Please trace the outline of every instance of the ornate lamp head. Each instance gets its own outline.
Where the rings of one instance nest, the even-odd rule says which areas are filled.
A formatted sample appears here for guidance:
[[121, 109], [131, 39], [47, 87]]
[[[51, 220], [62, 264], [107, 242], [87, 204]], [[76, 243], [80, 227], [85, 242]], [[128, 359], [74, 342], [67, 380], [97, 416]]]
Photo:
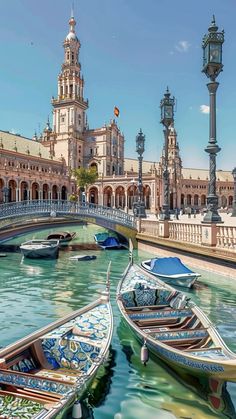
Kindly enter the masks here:
[[213, 14], [213, 18], [210, 26], [208, 29], [208, 34], [204, 35], [202, 43], [203, 53], [203, 67], [202, 72], [204, 72], [207, 76], [209, 78], [214, 82], [218, 75], [222, 70], [223, 68], [222, 59], [222, 45], [224, 42], [224, 30], [218, 33], [218, 28], [215, 22], [215, 18]]

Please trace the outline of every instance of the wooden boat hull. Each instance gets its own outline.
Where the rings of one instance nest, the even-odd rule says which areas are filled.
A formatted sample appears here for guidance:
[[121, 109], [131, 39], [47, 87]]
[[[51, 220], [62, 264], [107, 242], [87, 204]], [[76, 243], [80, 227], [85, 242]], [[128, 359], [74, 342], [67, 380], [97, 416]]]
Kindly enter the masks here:
[[58, 240], [60, 244], [66, 244], [71, 241], [75, 238], [77, 233], [75, 232], [71, 233], [67, 232], [62, 232], [60, 233], [53, 233], [47, 236], [47, 240]]
[[[113, 327], [113, 320], [108, 291], [105, 291], [99, 299], [85, 307], [63, 318], [0, 350], [0, 397], [6, 386], [6, 392], [8, 397], [9, 406], [4, 408], [7, 412], [11, 410], [11, 398], [16, 395], [20, 398], [19, 404], [29, 404], [29, 409], [36, 409], [34, 419], [42, 419], [60, 417], [64, 411], [77, 399], [81, 397], [87, 386], [95, 376], [98, 369], [106, 360], [111, 342]], [[12, 401], [14, 407], [15, 400]]]
[[[218, 333], [204, 313], [194, 303], [183, 301], [185, 305], [181, 307], [173, 307], [170, 303], [180, 297], [184, 298], [184, 294], [176, 290], [159, 280], [154, 278], [136, 265], [130, 265], [124, 275], [118, 286], [117, 295], [117, 303], [123, 317], [140, 342], [145, 342], [150, 351], [177, 371], [183, 370], [192, 375], [212, 377], [226, 381], [236, 381], [236, 354], [230, 351]], [[135, 278], [137, 278], [135, 287]]]

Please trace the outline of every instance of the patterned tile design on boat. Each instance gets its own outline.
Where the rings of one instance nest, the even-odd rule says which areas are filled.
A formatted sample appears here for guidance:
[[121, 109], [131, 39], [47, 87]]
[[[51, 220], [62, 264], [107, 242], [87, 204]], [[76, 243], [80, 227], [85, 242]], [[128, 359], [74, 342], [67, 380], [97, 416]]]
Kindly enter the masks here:
[[15, 374], [10, 372], [6, 370], [0, 372], [0, 379], [1, 383], [8, 384], [17, 385], [15, 386], [25, 387], [42, 391], [46, 391], [50, 393], [55, 393], [63, 395], [70, 395], [74, 390], [74, 386], [70, 385], [50, 381], [45, 378], [41, 379], [40, 377], [32, 376], [27, 376]]
[[208, 332], [205, 330], [182, 330], [184, 331], [174, 332], [175, 331], [171, 332], [170, 331], [161, 333], [157, 333], [149, 334], [159, 340], [163, 341], [174, 340], [182, 339], [195, 338], [202, 338], [208, 336]]
[[[52, 366], [54, 368], [61, 368], [78, 369], [83, 372], [86, 373], [90, 367], [98, 357], [101, 351], [104, 340], [108, 334], [109, 326], [109, 310], [107, 304], [103, 304], [79, 316], [71, 322], [66, 323], [66, 324], [43, 336], [42, 341], [43, 350], [48, 361]], [[81, 331], [81, 335], [72, 333], [73, 326], [76, 326], [77, 330]], [[83, 335], [86, 333], [90, 334], [87, 336]]]
[[35, 417], [36, 414], [41, 413], [46, 413], [46, 411], [42, 405], [36, 402], [29, 400], [8, 395], [9, 396], [0, 396], [0, 414], [2, 418], [17, 418], [26, 419]]
[[156, 352], [163, 356], [171, 361], [172, 361], [181, 365], [186, 365], [191, 368], [204, 371], [218, 372], [222, 372], [224, 371], [224, 367], [222, 365], [216, 364], [205, 363], [198, 360], [193, 360], [181, 354], [176, 353], [159, 346], [149, 342], [149, 346], [153, 347], [155, 351]]
[[192, 311], [188, 309], [183, 309], [185, 310], [181, 310], [181, 312], [178, 310], [163, 310], [158, 312], [158, 311], [153, 313], [151, 312], [141, 312], [130, 314], [129, 316], [133, 321], [138, 320], [148, 319], [163, 318], [177, 317], [181, 318], [184, 317], [188, 317], [192, 315]]

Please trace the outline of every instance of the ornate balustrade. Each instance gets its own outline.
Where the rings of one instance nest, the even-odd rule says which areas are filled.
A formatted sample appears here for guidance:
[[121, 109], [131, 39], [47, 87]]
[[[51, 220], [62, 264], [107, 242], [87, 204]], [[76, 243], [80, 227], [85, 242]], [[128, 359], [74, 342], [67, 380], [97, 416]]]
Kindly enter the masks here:
[[114, 223], [118, 223], [124, 226], [131, 228], [136, 229], [136, 223], [133, 215], [130, 215], [118, 209], [92, 204], [87, 204], [79, 205], [78, 203], [62, 200], [33, 200], [31, 201], [26, 201], [6, 203], [0, 205], [0, 221], [21, 216], [28, 216], [31, 218], [35, 216], [63, 216], [68, 215], [71, 217], [75, 217], [92, 216], [108, 220]]
[[230, 226], [219, 225], [218, 227], [217, 225], [216, 241], [217, 241], [216, 245], [217, 247], [236, 251], [236, 227]]
[[159, 221], [153, 221], [142, 219], [140, 230], [140, 233], [153, 237], [164, 237], [170, 240], [202, 246], [202, 245], [236, 252], [236, 226], [228, 226], [219, 224], [217, 225], [213, 224], [211, 225], [192, 223], [177, 222], [171, 221], [170, 222], [166, 221], [165, 235], [164, 236], [162, 226], [163, 222]]
[[170, 239], [179, 241], [192, 243], [197, 244], [201, 244], [202, 242], [202, 226], [198, 224], [182, 223], [178, 223], [172, 222], [170, 223], [169, 224], [169, 237]]
[[156, 237], [160, 236], [159, 235], [159, 223], [156, 221], [146, 220], [142, 220], [141, 225], [141, 230], [140, 232], [145, 234], [148, 235]]

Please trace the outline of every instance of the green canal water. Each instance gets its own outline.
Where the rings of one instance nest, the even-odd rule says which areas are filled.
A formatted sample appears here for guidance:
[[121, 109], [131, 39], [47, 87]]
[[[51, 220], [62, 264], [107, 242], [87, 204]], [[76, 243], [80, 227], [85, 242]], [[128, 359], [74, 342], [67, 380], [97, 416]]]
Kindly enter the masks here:
[[[83, 418], [109, 419], [157, 419], [190, 418], [194, 419], [217, 418], [236, 418], [236, 383], [213, 383], [209, 388], [209, 383], [201, 383], [192, 377], [177, 376], [158, 360], [150, 359], [146, 368], [140, 364], [140, 346], [121, 319], [115, 301], [115, 293], [118, 282], [128, 262], [128, 250], [99, 251], [93, 250], [79, 251], [72, 248], [75, 244], [94, 243], [93, 234], [103, 230], [95, 225], [77, 226], [70, 226], [63, 229], [77, 232], [77, 238], [70, 245], [61, 250], [57, 260], [22, 260], [21, 254], [16, 252], [8, 253], [6, 258], [0, 258], [0, 345], [4, 346], [50, 322], [90, 302], [97, 297], [105, 285], [106, 271], [110, 260], [112, 261], [111, 272], [111, 292], [115, 323], [111, 354], [107, 365], [99, 371], [99, 374], [86, 394], [83, 409]], [[189, 292], [192, 298], [204, 311], [215, 325], [230, 348], [236, 352], [236, 279], [201, 270], [202, 275], [195, 289]], [[31, 238], [45, 238], [52, 230], [47, 229], [18, 236], [4, 243], [19, 244]], [[87, 262], [69, 260], [70, 255], [85, 254], [96, 254], [97, 259]], [[152, 255], [139, 251], [135, 251], [135, 261], [137, 262]]]

